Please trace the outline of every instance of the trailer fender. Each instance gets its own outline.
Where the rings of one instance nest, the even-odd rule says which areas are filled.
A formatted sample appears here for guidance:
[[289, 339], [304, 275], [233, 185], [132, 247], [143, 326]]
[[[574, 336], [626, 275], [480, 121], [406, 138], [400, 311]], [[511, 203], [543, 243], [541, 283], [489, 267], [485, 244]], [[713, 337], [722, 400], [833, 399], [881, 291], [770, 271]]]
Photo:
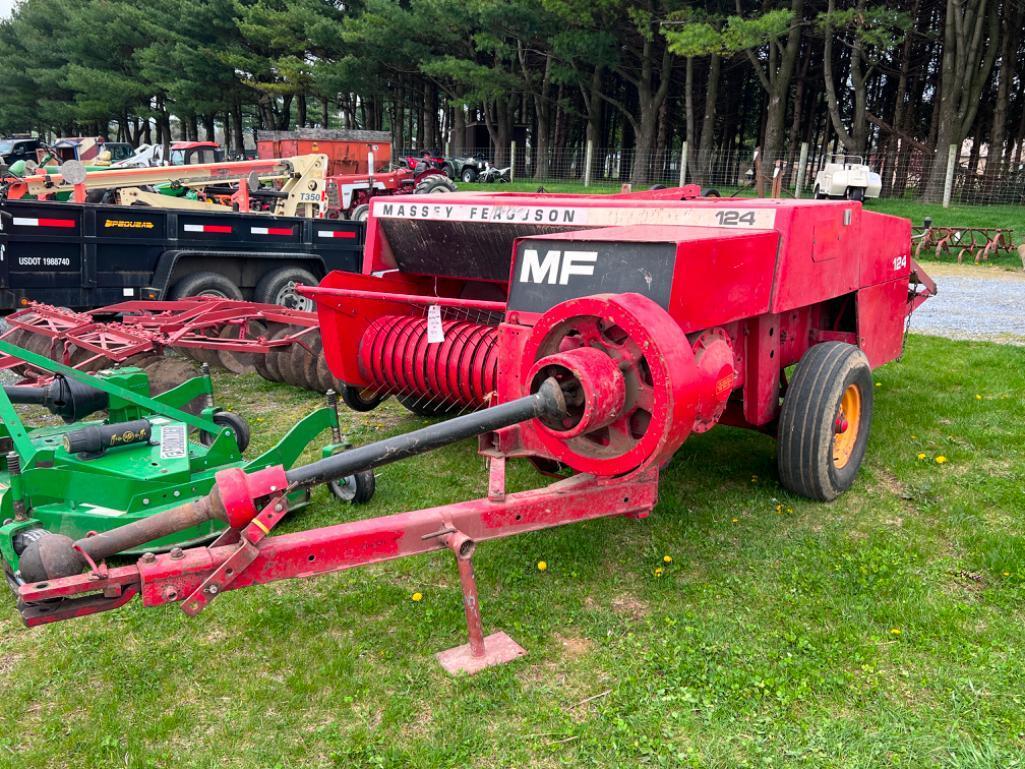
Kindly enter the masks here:
[[[255, 285], [262, 274], [286, 262], [301, 264], [319, 277], [325, 275], [327, 270], [322, 257], [317, 254], [305, 252], [224, 251], [220, 250], [184, 249], [175, 249], [162, 252], [153, 276], [153, 285], [147, 288], [148, 293], [155, 293], [160, 296], [166, 296], [178, 265], [184, 260], [197, 259], [209, 259], [204, 268], [217, 270], [218, 265], [230, 260], [249, 262], [256, 260], [266, 264], [265, 269], [259, 269], [257, 274], [250, 282]], [[253, 272], [243, 267], [243, 274]]]

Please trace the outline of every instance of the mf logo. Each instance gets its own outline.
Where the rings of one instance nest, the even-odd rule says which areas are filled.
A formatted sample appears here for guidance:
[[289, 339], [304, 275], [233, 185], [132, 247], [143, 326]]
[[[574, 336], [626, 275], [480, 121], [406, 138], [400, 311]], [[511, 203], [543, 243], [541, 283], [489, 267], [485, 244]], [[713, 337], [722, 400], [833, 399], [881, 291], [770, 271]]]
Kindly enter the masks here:
[[593, 276], [598, 255], [596, 251], [548, 250], [542, 259], [537, 249], [524, 249], [519, 282], [540, 283], [567, 285], [571, 276]]

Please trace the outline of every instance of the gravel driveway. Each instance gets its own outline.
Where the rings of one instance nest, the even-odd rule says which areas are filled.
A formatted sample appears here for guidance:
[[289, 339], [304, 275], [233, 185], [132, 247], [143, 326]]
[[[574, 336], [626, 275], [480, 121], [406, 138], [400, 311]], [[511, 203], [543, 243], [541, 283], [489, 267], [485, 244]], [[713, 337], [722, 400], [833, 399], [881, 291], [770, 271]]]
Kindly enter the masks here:
[[973, 266], [950, 265], [926, 262], [922, 267], [937, 283], [938, 295], [926, 301], [913, 315], [911, 321], [911, 331], [955, 339], [972, 339], [1012, 343], [1025, 345], [1025, 274]]

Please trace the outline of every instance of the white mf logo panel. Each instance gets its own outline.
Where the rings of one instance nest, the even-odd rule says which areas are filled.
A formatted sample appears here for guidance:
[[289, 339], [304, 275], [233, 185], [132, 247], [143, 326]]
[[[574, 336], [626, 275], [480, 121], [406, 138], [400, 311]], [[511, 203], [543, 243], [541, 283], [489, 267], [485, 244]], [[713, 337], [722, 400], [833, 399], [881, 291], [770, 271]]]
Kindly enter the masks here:
[[537, 249], [527, 248], [524, 253], [518, 282], [557, 285], [567, 285], [571, 276], [593, 276], [598, 255], [596, 251], [558, 250], [548, 250], [542, 259]]

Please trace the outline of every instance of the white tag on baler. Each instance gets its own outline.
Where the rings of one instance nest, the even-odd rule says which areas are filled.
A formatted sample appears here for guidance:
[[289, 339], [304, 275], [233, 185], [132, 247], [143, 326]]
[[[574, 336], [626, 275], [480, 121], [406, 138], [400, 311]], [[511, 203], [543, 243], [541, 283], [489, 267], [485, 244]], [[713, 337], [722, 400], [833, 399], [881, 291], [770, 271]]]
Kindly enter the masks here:
[[445, 338], [442, 323], [440, 306], [431, 304], [428, 308], [427, 323], [427, 338], [429, 344], [443, 343]]

